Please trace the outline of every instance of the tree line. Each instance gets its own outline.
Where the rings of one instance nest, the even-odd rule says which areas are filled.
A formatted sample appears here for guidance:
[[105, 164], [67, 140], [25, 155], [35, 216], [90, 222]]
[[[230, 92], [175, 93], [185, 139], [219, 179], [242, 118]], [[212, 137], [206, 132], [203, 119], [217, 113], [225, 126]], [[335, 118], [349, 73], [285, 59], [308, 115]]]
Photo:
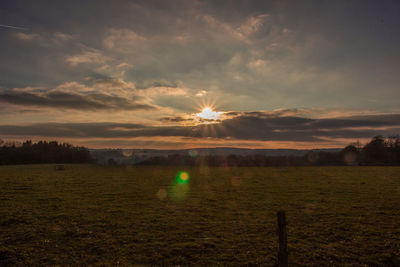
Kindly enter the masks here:
[[[363, 146], [359, 143], [354, 143], [347, 146], [338, 152], [332, 152], [310, 151], [302, 156], [270, 156], [258, 154], [250, 155], [238, 155], [234, 154], [225, 156], [220, 155], [196, 156], [177, 154], [147, 158], [135, 163], [137, 165], [172, 165], [209, 166], [318, 166], [351, 165], [374, 166], [400, 166], [400, 140], [399, 136], [394, 136], [385, 138], [381, 136], [375, 136], [370, 142]], [[0, 140], [0, 165], [9, 164], [32, 164], [55, 163], [97, 163], [93, 159], [89, 150], [84, 147], [76, 147], [67, 143], [63, 143], [42, 141], [35, 143], [31, 141], [26, 141], [22, 143], [5, 143]], [[112, 157], [104, 164], [113, 165], [118, 164]]]
[[360, 143], [354, 143], [347, 146], [338, 152], [329, 152], [311, 151], [302, 156], [281, 156], [251, 155], [230, 155], [226, 156], [216, 155], [191, 157], [190, 155], [170, 155], [167, 157], [152, 157], [136, 164], [139, 165], [181, 165], [200, 166], [204, 165], [211, 166], [341, 166], [355, 165], [368, 166], [396, 166], [400, 165], [400, 137], [396, 136], [385, 138], [381, 136], [376, 136], [368, 143], [362, 147]]
[[59, 143], [56, 141], [46, 142], [48, 141], [41, 141], [34, 143], [31, 141], [26, 141], [22, 143], [5, 143], [0, 140], [0, 165], [10, 164], [23, 164], [66, 163], [88, 163], [92, 162], [92, 158], [88, 149], [83, 147], [76, 147], [66, 143]]

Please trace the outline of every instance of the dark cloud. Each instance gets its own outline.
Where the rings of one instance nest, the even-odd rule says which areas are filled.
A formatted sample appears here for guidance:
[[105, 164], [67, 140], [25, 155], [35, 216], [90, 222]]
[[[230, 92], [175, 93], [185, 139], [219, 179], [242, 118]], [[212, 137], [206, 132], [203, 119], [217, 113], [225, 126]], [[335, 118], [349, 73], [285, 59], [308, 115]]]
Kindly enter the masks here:
[[[136, 124], [104, 123], [80, 123], [72, 124], [52, 123], [36, 124], [21, 126], [4, 125], [0, 126], [0, 131], [2, 135], [10, 135], [62, 137], [109, 138], [152, 137], [152, 136], [205, 138], [210, 137], [224, 139], [252, 140], [267, 141], [298, 141], [307, 142], [322, 141], [328, 138], [369, 138], [379, 134], [382, 135], [391, 135], [400, 133], [400, 115], [381, 115], [377, 116], [363, 116], [360, 120], [352, 119], [311, 119], [296, 117], [266, 118], [262, 118], [255, 116], [241, 116], [225, 120], [219, 123], [213, 124], [203, 124], [195, 126], [167, 126], [159, 127]], [[383, 128], [376, 128], [377, 125]]]
[[113, 123], [40, 123], [36, 124], [22, 126], [0, 125], [0, 133], [4, 135], [19, 135], [38, 136], [61, 137], [69, 137], [73, 138], [80, 137], [115, 137], [119, 135], [124, 136], [124, 132], [133, 131], [137, 129], [142, 129], [146, 126], [139, 124]]
[[165, 122], [192, 122], [195, 120], [192, 118], [186, 118], [179, 116], [175, 116], [171, 117], [166, 117], [160, 118], [160, 121]]
[[162, 80], [155, 79], [157, 80], [148, 80], [138, 81], [136, 84], [136, 88], [139, 89], [145, 89], [155, 87], [162, 87], [175, 88], [179, 87], [177, 83], [173, 81], [164, 80], [160, 79]]
[[205, 123], [217, 123], [222, 121], [220, 120], [209, 119], [197, 117], [195, 118], [191, 117], [173, 116], [171, 117], [166, 117], [160, 118], [160, 121], [165, 122], [180, 123], [178, 122], [191, 123], [198, 123], [196, 124]]
[[99, 93], [82, 94], [62, 92], [49, 92], [45, 93], [21, 92], [12, 91], [8, 92], [4, 92], [0, 93], [0, 101], [15, 105], [28, 106], [44, 107], [73, 109], [80, 110], [108, 110], [106, 109], [115, 110], [149, 110], [156, 109], [152, 106], [145, 104], [136, 103], [134, 99], [128, 99], [117, 96], [113, 96], [105, 94]]

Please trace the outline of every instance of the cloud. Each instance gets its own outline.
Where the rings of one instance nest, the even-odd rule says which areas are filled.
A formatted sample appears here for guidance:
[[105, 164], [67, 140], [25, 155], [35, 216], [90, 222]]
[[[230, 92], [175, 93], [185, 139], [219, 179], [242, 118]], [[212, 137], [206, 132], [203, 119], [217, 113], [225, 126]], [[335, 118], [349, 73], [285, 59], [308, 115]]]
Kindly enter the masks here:
[[136, 46], [146, 40], [146, 38], [140, 35], [129, 29], [109, 29], [106, 36], [103, 41], [103, 44], [106, 48], [111, 49], [115, 49], [125, 51], [136, 48]]
[[154, 107], [146, 104], [141, 104], [119, 97], [98, 93], [94, 93], [85, 95], [73, 93], [51, 92], [41, 94], [25, 92], [11, 92], [7, 93], [0, 93], [0, 101], [15, 105], [28, 106], [44, 107], [73, 109], [80, 110], [99, 110], [103, 109], [118, 110], [149, 110], [154, 109]]
[[170, 81], [166, 79], [147, 79], [149, 80], [144, 80], [140, 82], [137, 83], [137, 88], [140, 89], [146, 89], [156, 87], [175, 88], [179, 87], [178, 82], [174, 81]]
[[[50, 58], [43, 59], [44, 52], [29, 46], [29, 54], [33, 57], [26, 68], [36, 69], [35, 64], [43, 63], [40, 68], [45, 69], [40, 78], [35, 74], [17, 79], [5, 78], [17, 82], [35, 79], [35, 83], [17, 86], [35, 86], [47, 79], [77, 80], [95, 73], [121, 78], [136, 84], [139, 89], [153, 87], [144, 81], [160, 81], [167, 87], [174, 87], [179, 80], [179, 86], [195, 91], [206, 89], [209, 95], [228, 95], [230, 102], [228, 109], [264, 109], [302, 107], [312, 108], [316, 106], [373, 109], [383, 111], [396, 105], [393, 95], [397, 96], [396, 86], [399, 82], [393, 71], [398, 68], [393, 49], [379, 50], [381, 43], [364, 31], [359, 31], [352, 35], [346, 32], [353, 32], [352, 27], [346, 27], [346, 31], [340, 31], [325, 13], [332, 4], [324, 4], [325, 8], [286, 2], [259, 3], [254, 1], [227, 6], [208, 1], [172, 1], [167, 5], [158, 0], [150, 3], [133, 3], [105, 8], [113, 14], [107, 17], [102, 16], [105, 6], [92, 7], [93, 19], [90, 23], [78, 23], [55, 29], [47, 30], [47, 35], [57, 35], [61, 39], [69, 39], [68, 45], [52, 50]], [[49, 59], [62, 56], [69, 63], [65, 66]], [[84, 22], [87, 18], [83, 9], [76, 17], [77, 21]], [[23, 60], [12, 61], [6, 54], [5, 61], [17, 64]], [[370, 40], [363, 45], [353, 40]], [[373, 67], [375, 62], [380, 65], [379, 69]], [[117, 67], [124, 63], [123, 70]], [[9, 69], [24, 69], [20, 66]], [[383, 28], [379, 34], [386, 34]], [[375, 51], [382, 51], [378, 57]], [[20, 72], [14, 76], [23, 76]], [[386, 105], [381, 104], [386, 98]], [[384, 42], [387, 47], [390, 42]]]
[[102, 78], [90, 79], [92, 83], [92, 90], [94, 91], [98, 91], [106, 93], [117, 94], [122, 95], [137, 94], [136, 87], [134, 83], [125, 81], [125, 80], [117, 78], [107, 77], [100, 77]]
[[77, 40], [78, 36], [73, 34], [69, 34], [62, 32], [41, 32], [40, 34], [36, 33], [29, 33], [19, 32], [14, 34], [15, 37], [20, 40], [27, 41], [38, 40], [41, 42], [37, 44], [39, 44], [46, 47], [46, 46], [53, 45], [61, 45], [64, 43], [69, 42], [75, 40]]
[[170, 117], [166, 117], [160, 118], [160, 121], [165, 122], [186, 122], [184, 123], [190, 122], [194, 122], [194, 118], [188, 117], [177, 116], [174, 116]]
[[0, 24], [0, 27], [12, 29], [23, 30], [28, 30], [27, 28], [23, 27], [21, 27], [9, 25]]
[[206, 95], [207, 93], [207, 91], [205, 90], [201, 90], [199, 91], [194, 95], [197, 97], [202, 97]]
[[[116, 138], [153, 137], [167, 137], [212, 138], [223, 140], [287, 141], [302, 142], [318, 142], [331, 141], [337, 139], [347, 139], [370, 138], [376, 135], [392, 135], [400, 132], [400, 114], [390, 115], [365, 116], [361, 118], [323, 119], [312, 119], [296, 117], [264, 117], [258, 114], [251, 116], [238, 116], [231, 119], [227, 119], [216, 124], [204, 124], [193, 126], [155, 126], [139, 124], [119, 123], [45, 123], [20, 126], [6, 125], [0, 126], [0, 132], [4, 135], [23, 135], [34, 136], [98, 138]], [[179, 122], [185, 119], [181, 117], [162, 118], [163, 121]]]
[[[109, 137], [113, 136], [112, 132], [124, 132], [124, 130], [132, 130], [143, 127], [143, 125], [139, 124], [107, 123], [40, 123], [26, 126], [0, 126], [0, 130], [4, 130], [3, 134], [21, 135], [38, 136], [61, 137], [87, 137], [104, 136]], [[27, 130], [27, 132], [23, 132]], [[104, 133], [102, 134], [102, 130]]]
[[262, 15], [254, 16], [250, 16], [246, 21], [246, 22], [241, 25], [237, 28], [237, 31], [245, 35], [250, 35], [254, 34], [258, 32], [264, 27], [265, 27], [269, 16], [268, 14], [260, 14]]
[[60, 41], [64, 42], [69, 41], [75, 40], [79, 38], [78, 37], [77, 35], [69, 34], [61, 32], [55, 32], [53, 35], [53, 40], [57, 42]]
[[[51, 90], [35, 89], [29, 88], [25, 89], [3, 90], [0, 94], [0, 101], [6, 103], [25, 107], [28, 106], [45, 108], [49, 108], [83, 110], [151, 110], [156, 108], [152, 105], [138, 102], [142, 98], [139, 96], [135, 96], [134, 93], [125, 93], [125, 84], [120, 81], [111, 80], [106, 83], [110, 86], [103, 93], [99, 88], [98, 84], [95, 84], [95, 87], [87, 87], [81, 84], [74, 82], [65, 83]], [[104, 80], [101, 85], [104, 86]], [[121, 93], [122, 90], [125, 94]]]
[[15, 36], [20, 40], [26, 41], [30, 41], [35, 39], [39, 39], [40, 37], [40, 35], [35, 33], [27, 33], [17, 32], [19, 33], [15, 33]]
[[88, 50], [83, 52], [79, 54], [72, 56], [68, 56], [65, 61], [73, 66], [75, 66], [81, 64], [87, 63], [96, 64], [105, 64], [108, 60], [109, 62], [110, 58], [106, 56], [101, 52], [98, 50], [94, 49], [90, 49]]

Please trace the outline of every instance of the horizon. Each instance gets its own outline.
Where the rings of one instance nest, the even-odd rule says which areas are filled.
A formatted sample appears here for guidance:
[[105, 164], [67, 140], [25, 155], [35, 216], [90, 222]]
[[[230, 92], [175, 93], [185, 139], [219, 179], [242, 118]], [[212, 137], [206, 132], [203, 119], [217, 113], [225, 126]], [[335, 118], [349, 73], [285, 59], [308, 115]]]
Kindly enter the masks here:
[[160, 1], [95, 1], [74, 1], [62, 2], [44, 1], [39, 3], [23, 0], [11, 1], [7, 0], [0, 3], [0, 40], [3, 48], [0, 52], [0, 139], [18, 141], [56, 140], [93, 149], [105, 148], [136, 149], [189, 149], [219, 147], [255, 149], [318, 149], [341, 148], [358, 141], [366, 145], [375, 135], [391, 136], [400, 134], [399, 77], [400, 63], [400, 1], [340, 1], [330, 2], [308, 1], [208, 1], [192, 0]]
[[217, 146], [204, 146], [182, 147], [178, 148], [174, 147], [166, 147], [158, 148], [141, 146], [143, 147], [112, 147], [102, 146], [94, 147], [86, 146], [82, 144], [70, 142], [63, 140], [51, 139], [39, 139], [31, 138], [29, 139], [22, 139], [16, 140], [8, 139], [0, 139], [0, 146], [9, 145], [22, 145], [24, 142], [29, 141], [36, 143], [41, 141], [46, 142], [56, 142], [60, 144], [64, 143], [69, 144], [76, 147], [84, 147], [90, 150], [146, 150], [177, 150], [175, 151], [184, 150], [209, 149], [234, 149], [257, 150], [329, 150], [342, 149], [348, 145], [352, 145], [358, 143], [361, 145], [367, 144], [371, 139], [364, 143], [359, 142], [359, 140], [349, 143], [342, 147], [339, 146], [335, 147], [330, 146], [326, 147], [313, 147], [315, 146], [295, 148], [289, 147], [264, 147], [238, 146], [223, 146], [225, 145]]

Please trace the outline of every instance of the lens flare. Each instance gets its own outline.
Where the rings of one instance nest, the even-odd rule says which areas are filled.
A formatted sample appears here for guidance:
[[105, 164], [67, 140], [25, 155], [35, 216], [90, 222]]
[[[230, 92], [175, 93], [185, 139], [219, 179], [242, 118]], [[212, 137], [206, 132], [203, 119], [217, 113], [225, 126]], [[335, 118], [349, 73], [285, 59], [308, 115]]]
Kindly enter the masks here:
[[319, 154], [316, 152], [312, 151], [308, 153], [307, 156], [308, 161], [312, 163], [316, 163], [319, 159]]
[[162, 200], [166, 199], [167, 195], [167, 191], [164, 189], [162, 188], [158, 190], [157, 194], [156, 194], [159, 199]]
[[170, 198], [175, 201], [181, 201], [187, 198], [190, 189], [189, 184], [190, 177], [188, 173], [184, 171], [180, 171], [176, 176], [175, 180], [170, 188], [169, 193]]
[[176, 182], [179, 184], [186, 184], [188, 183], [190, 178], [188, 173], [186, 172], [182, 171], [178, 173], [176, 177]]
[[124, 157], [131, 157], [133, 153], [133, 151], [131, 150], [123, 150], [123, 152], [122, 153]]
[[354, 152], [347, 152], [344, 156], [344, 162], [348, 165], [357, 165], [357, 154]]
[[188, 154], [192, 157], [194, 158], [198, 156], [198, 154], [197, 150], [193, 149], [191, 150], [189, 150]]

